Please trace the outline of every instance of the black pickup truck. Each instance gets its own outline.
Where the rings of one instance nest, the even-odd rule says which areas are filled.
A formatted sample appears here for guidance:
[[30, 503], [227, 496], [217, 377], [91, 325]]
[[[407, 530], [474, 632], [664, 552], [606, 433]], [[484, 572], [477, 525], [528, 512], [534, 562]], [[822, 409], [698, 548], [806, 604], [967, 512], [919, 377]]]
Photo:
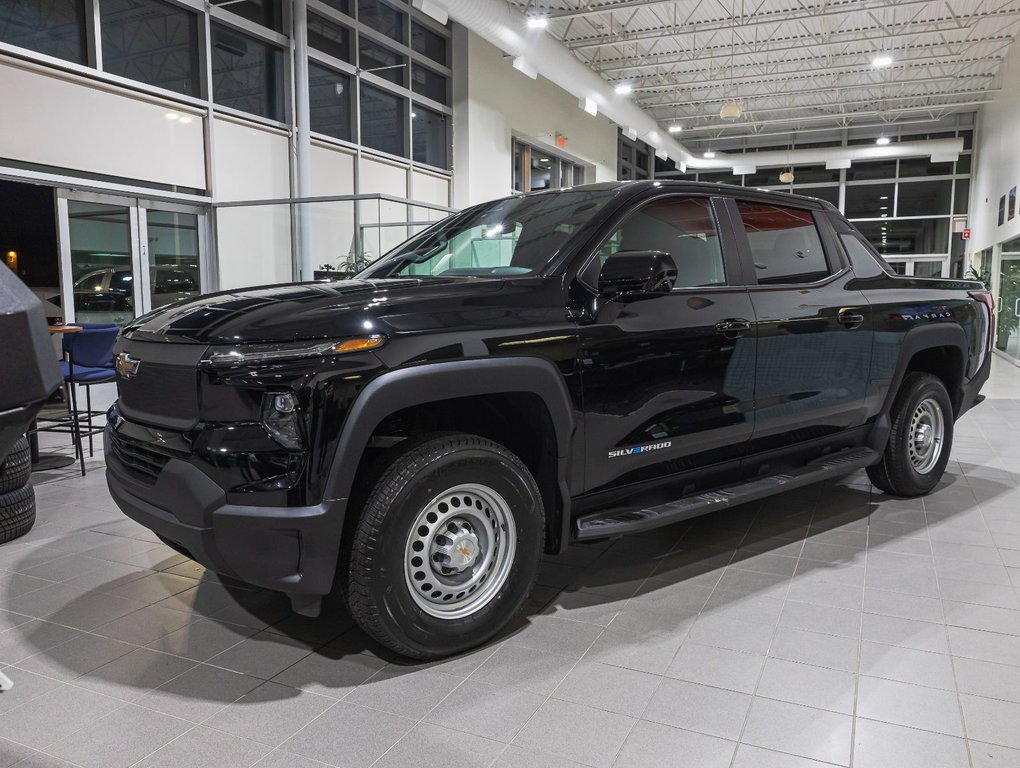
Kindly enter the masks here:
[[252, 288], [188, 299], [134, 320], [118, 341], [119, 400], [110, 411], [105, 445], [110, 491], [122, 510], [184, 554], [225, 575], [289, 594], [296, 611], [316, 616], [323, 596], [339, 588], [355, 620], [383, 644], [411, 658], [451, 655], [492, 638], [520, 610], [535, 580], [541, 554], [562, 552], [570, 543], [646, 530], [864, 468], [877, 489], [904, 497], [927, 493], [940, 481], [949, 458], [955, 420], [974, 405], [988, 375], [993, 302], [976, 281], [896, 277], [851, 224], [826, 202], [789, 194], [684, 182], [605, 183], [497, 200], [457, 213], [406, 242], [351, 280]]

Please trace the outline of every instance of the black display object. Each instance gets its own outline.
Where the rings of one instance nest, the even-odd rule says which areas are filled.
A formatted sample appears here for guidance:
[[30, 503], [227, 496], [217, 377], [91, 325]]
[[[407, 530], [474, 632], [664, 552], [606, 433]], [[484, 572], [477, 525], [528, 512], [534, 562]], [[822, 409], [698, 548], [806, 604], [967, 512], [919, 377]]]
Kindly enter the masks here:
[[20, 436], [24, 434], [45, 401], [61, 385], [61, 377], [48, 332], [48, 326], [41, 303], [13, 272], [4, 267], [0, 269], [0, 344], [4, 345], [0, 364], [0, 463], [4, 460]]

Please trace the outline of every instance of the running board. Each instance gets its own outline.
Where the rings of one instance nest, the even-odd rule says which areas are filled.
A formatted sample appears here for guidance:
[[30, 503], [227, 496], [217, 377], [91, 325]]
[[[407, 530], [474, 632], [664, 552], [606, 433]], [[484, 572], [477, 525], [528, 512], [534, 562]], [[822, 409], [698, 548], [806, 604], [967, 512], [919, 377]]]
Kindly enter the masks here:
[[841, 476], [876, 463], [880, 458], [880, 454], [868, 448], [856, 448], [823, 457], [791, 472], [755, 478], [746, 482], [647, 508], [616, 508], [583, 516], [576, 521], [576, 539], [581, 540], [634, 533], [651, 529], [804, 486], [829, 478]]

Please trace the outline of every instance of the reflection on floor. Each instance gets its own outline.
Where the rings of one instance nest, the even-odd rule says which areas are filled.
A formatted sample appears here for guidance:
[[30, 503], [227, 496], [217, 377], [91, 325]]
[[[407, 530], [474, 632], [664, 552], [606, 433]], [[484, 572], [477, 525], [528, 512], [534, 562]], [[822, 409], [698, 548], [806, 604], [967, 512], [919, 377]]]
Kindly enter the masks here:
[[1020, 371], [997, 359], [987, 401], [959, 423], [949, 476], [939, 490], [923, 500], [897, 500], [875, 494], [862, 474], [636, 538], [577, 548], [546, 563], [528, 617], [498, 642], [458, 659], [421, 666], [402, 665], [368, 642], [336, 605], [318, 622], [291, 615], [283, 597], [226, 583], [160, 544], [152, 534], [119, 515], [109, 499], [98, 454], [84, 480], [71, 469], [36, 478], [40, 521], [28, 537], [0, 547], [0, 668], [16, 681], [14, 690], [0, 695], [0, 766], [78, 765], [87, 768], [230, 766], [309, 768], [313, 766], [550, 766], [805, 768], [827, 764], [888, 767], [1020, 766]]

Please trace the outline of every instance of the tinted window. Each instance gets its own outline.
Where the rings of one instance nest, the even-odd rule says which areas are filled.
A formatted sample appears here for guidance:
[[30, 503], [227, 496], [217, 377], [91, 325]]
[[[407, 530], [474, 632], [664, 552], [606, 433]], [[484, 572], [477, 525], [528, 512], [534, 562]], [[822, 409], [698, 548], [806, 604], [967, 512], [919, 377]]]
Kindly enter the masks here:
[[346, 141], [351, 139], [351, 90], [350, 77], [310, 62], [309, 63], [309, 101], [311, 130]]
[[849, 218], [872, 218], [891, 217], [893, 213], [894, 183], [857, 186], [846, 186], [845, 215]]
[[211, 32], [212, 40], [212, 51], [211, 55], [214, 101], [221, 105], [275, 120], [284, 120], [283, 97], [283, 56], [279, 49], [226, 27], [213, 23]]
[[445, 66], [448, 64], [447, 43], [446, 38], [416, 22], [412, 22], [411, 29], [411, 45], [412, 49]]
[[363, 83], [361, 87], [361, 142], [365, 146], [395, 155], [406, 155], [406, 100]]
[[227, 10], [253, 22], [265, 26], [278, 32], [282, 31], [283, 23], [282, 0], [236, 0], [228, 3], [220, 0], [214, 5], [224, 5]]
[[604, 243], [599, 255], [603, 263], [619, 253], [650, 250], [670, 253], [677, 267], [677, 278], [674, 284], [676, 288], [722, 285], [726, 282], [724, 264], [714, 217], [708, 200], [701, 198], [673, 198], [649, 203], [628, 218], [623, 225]]
[[448, 104], [447, 87], [447, 78], [425, 67], [415, 65], [412, 72], [412, 89], [415, 93], [443, 104]]
[[950, 213], [953, 182], [949, 180], [901, 183], [898, 189], [897, 216], [928, 216]]
[[308, 13], [307, 27], [308, 41], [309, 46], [341, 60], [353, 63], [350, 46], [350, 31], [342, 26], [334, 23], [314, 13]]
[[829, 275], [829, 268], [811, 211], [755, 202], [737, 201], [753, 259], [758, 284], [786, 284], [815, 282]]
[[414, 103], [412, 110], [412, 133], [413, 157], [415, 161], [442, 168], [448, 168], [449, 162], [449, 145], [447, 127], [447, 117], [443, 115]]
[[405, 24], [407, 18], [404, 14], [380, 0], [359, 0], [358, 7], [359, 21], [395, 40], [406, 43]]
[[41, 53], [81, 64], [86, 63], [85, 24], [85, 0], [7, 0], [0, 3], [0, 41]]
[[105, 71], [148, 84], [196, 97], [200, 90], [198, 46], [198, 15], [178, 6], [158, 0], [104, 0], [100, 6], [101, 18], [103, 66]]
[[405, 57], [390, 49], [371, 41], [363, 35], [360, 39], [360, 68], [384, 79], [399, 85], [405, 84], [406, 80], [407, 61]]

